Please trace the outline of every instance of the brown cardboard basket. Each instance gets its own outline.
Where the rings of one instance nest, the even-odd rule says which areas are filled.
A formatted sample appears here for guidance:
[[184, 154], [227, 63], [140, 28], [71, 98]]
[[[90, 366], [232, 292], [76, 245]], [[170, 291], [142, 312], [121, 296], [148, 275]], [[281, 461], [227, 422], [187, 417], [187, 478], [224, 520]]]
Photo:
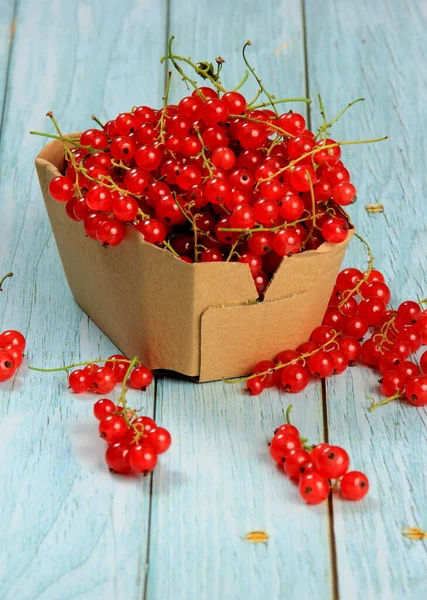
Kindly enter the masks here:
[[53, 200], [48, 191], [49, 182], [64, 169], [62, 142], [54, 141], [47, 145], [36, 159], [36, 167], [44, 199], [67, 280], [77, 303], [126, 356], [138, 356], [148, 368], [170, 370], [202, 382], [211, 380], [247, 375], [259, 360], [272, 358], [283, 349], [295, 348], [309, 337], [313, 329], [321, 323], [347, 246], [353, 234], [351, 229], [345, 241], [337, 245], [324, 243], [316, 250], [310, 250], [283, 259], [260, 302], [248, 265], [236, 262], [187, 264], [170, 253], [144, 241], [140, 233], [130, 227], [123, 243], [116, 247], [107, 248], [85, 236], [82, 224], [71, 221], [66, 214], [64, 205]]

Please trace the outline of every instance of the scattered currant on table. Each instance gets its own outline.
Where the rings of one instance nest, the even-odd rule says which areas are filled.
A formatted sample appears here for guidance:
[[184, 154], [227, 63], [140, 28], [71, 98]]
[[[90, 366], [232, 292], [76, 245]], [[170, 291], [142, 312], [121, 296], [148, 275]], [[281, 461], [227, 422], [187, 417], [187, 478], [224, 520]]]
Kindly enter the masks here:
[[309, 504], [319, 504], [328, 498], [332, 489], [339, 489], [343, 498], [354, 501], [363, 499], [367, 494], [369, 489], [369, 481], [364, 473], [357, 471], [349, 471], [350, 459], [347, 453], [343, 448], [326, 443], [321, 443], [315, 446], [310, 446], [305, 438], [300, 437], [298, 429], [290, 423], [290, 413], [293, 406], [289, 406], [286, 415], [286, 423], [277, 428], [269, 445], [270, 454], [272, 458], [278, 465], [282, 466], [285, 473], [292, 481], [298, 485], [300, 496]]
[[[145, 241], [162, 247], [187, 263], [232, 261], [247, 263], [258, 293], [261, 297], [283, 257], [318, 248], [324, 242], [335, 244], [345, 241], [351, 226], [342, 208], [356, 201], [356, 188], [350, 181], [350, 174], [341, 160], [341, 148], [346, 145], [363, 142], [337, 141], [329, 137], [330, 129], [346, 109], [329, 122], [325, 119], [316, 134], [309, 130], [303, 115], [289, 111], [281, 112], [277, 107], [288, 101], [311, 102], [306, 98], [276, 99], [268, 93], [248, 61], [246, 54], [249, 43], [244, 45], [243, 58], [248, 71], [236, 90], [227, 91], [219, 80], [223, 62], [217, 60], [217, 69], [209, 63], [194, 64], [190, 59], [174, 54], [172, 37], [165, 57], [193, 91], [175, 104], [169, 104], [168, 98], [172, 72], [169, 72], [163, 106], [155, 109], [147, 106], [136, 106], [104, 124], [94, 117], [101, 129], [89, 128], [76, 139], [64, 137], [52, 113], [48, 113], [58, 134], [46, 136], [64, 141], [65, 171], [50, 181], [49, 190], [52, 198], [64, 204], [69, 219], [81, 223], [87, 236], [107, 247], [121, 244], [131, 228], [140, 233]], [[255, 99], [249, 102], [239, 90], [250, 71], [261, 88]], [[183, 71], [184, 65], [209, 82], [210, 86], [200, 85]], [[267, 102], [256, 103], [260, 93], [264, 93]], [[319, 96], [322, 116], [325, 110]]]

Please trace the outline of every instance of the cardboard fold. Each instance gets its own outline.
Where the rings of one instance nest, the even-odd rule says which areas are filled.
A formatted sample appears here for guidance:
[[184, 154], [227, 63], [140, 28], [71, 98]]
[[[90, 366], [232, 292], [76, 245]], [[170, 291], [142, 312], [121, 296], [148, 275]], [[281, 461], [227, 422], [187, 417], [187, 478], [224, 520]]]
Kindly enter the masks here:
[[169, 252], [145, 242], [139, 232], [130, 226], [123, 244], [113, 248], [105, 248], [85, 235], [82, 224], [71, 221], [66, 214], [64, 205], [53, 200], [48, 191], [49, 182], [64, 168], [62, 142], [54, 141], [47, 145], [36, 159], [36, 167], [43, 195], [67, 281], [77, 303], [126, 356], [137, 355], [151, 369], [168, 370], [203, 381], [247, 375], [255, 363], [264, 358], [272, 358], [282, 349], [295, 347], [308, 338], [313, 328], [321, 323], [344, 253], [353, 233], [340, 245], [323, 244], [317, 251], [310, 251], [284, 258], [266, 291], [263, 302], [257, 301], [257, 294], [248, 265], [237, 263], [208, 263], [188, 264], [176, 258]]

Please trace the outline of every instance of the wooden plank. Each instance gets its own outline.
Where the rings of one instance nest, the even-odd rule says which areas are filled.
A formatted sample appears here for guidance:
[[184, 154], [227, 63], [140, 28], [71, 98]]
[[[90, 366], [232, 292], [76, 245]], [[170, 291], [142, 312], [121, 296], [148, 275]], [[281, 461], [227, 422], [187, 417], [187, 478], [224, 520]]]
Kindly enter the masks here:
[[[44, 115], [48, 109], [53, 109], [65, 131], [91, 126], [91, 111], [104, 119], [139, 103], [156, 103], [162, 94], [164, 70], [151, 59], [142, 64], [141, 57], [162, 55], [165, 43], [166, 3], [153, 0], [102, 5], [97, 2], [40, 0], [35, 8], [29, 0], [21, 0], [17, 16], [17, 27], [1, 145], [0, 204], [0, 272], [15, 271], [15, 279], [7, 281], [0, 299], [1, 328], [17, 327], [27, 335], [29, 362], [49, 366], [111, 354], [115, 348], [73, 302], [61, 268], [33, 168], [33, 160], [44, 141], [28, 136], [29, 129], [52, 130]], [[96, 423], [91, 414], [94, 397], [70, 397], [63, 375], [39, 375], [22, 370], [14, 382], [1, 385], [0, 395], [2, 460], [0, 474], [5, 492], [0, 495], [0, 506], [3, 516], [0, 526], [0, 589], [2, 598], [38, 598], [46, 600], [61, 598], [141, 598], [143, 593], [148, 532], [150, 479], [111, 477], [103, 463], [103, 445], [97, 436]], [[154, 393], [144, 395], [134, 392], [130, 399], [148, 414], [153, 414]]]
[[[323, 426], [321, 389], [313, 385], [297, 398], [283, 397], [276, 391], [267, 392], [260, 398], [251, 398], [243, 393], [243, 386], [231, 387], [220, 382], [200, 385], [166, 379], [158, 382], [156, 420], [171, 431], [175, 441], [171, 451], [162, 458], [159, 473], [154, 480], [147, 599], [162, 598], [181, 600], [229, 598], [294, 597], [329, 598], [333, 586], [329, 556], [327, 504], [311, 510], [300, 501], [297, 490], [273, 465], [269, 457], [267, 445], [274, 428], [284, 420], [284, 412], [291, 401], [295, 402], [295, 420], [306, 434], [316, 440], [320, 439]], [[276, 5], [247, 1], [244, 8], [224, 0], [215, 4], [215, 10], [205, 1], [172, 3], [169, 30], [176, 35], [176, 52], [194, 59], [211, 60], [220, 55], [225, 59], [224, 82], [232, 88], [244, 74], [239, 50], [248, 37], [253, 43], [249, 54], [266, 87], [285, 97], [305, 95], [304, 61], [301, 12], [296, 3], [286, 2]], [[244, 535], [253, 530], [264, 530], [270, 537], [268, 545], [243, 542]], [[174, 82], [172, 96], [176, 100], [186, 89]], [[249, 98], [256, 89], [256, 84], [248, 82]], [[301, 103], [293, 109], [305, 110]]]
[[0, 0], [0, 133], [1, 129], [3, 107], [6, 91], [10, 60], [10, 54], [12, 49], [15, 27], [14, 19], [16, 0]]
[[[427, 248], [425, 206], [426, 170], [426, 152], [423, 136], [427, 129], [427, 119], [423, 100], [427, 89], [426, 47], [424, 41], [427, 15], [422, 0], [411, 2], [381, 0], [377, 2], [306, 2], [309, 77], [311, 93], [321, 91], [328, 115], [332, 116], [349, 101], [360, 96], [366, 96], [366, 104], [356, 106], [337, 124], [333, 134], [337, 139], [362, 139], [388, 134], [390, 141], [364, 147], [349, 147], [343, 152], [345, 164], [349, 164], [360, 200], [349, 210], [358, 229], [370, 242], [377, 260], [377, 267], [383, 271], [392, 290], [394, 306], [408, 298], [425, 297], [427, 276], [425, 259]], [[348, 448], [355, 468], [366, 471], [371, 480], [372, 488], [369, 499], [359, 505], [334, 500], [334, 518], [338, 563], [339, 590], [344, 598], [424, 598], [427, 590], [424, 576], [427, 560], [424, 544], [405, 540], [401, 534], [403, 526], [426, 526], [425, 503], [427, 464], [425, 454], [420, 450], [426, 443], [426, 411], [395, 403], [370, 414], [365, 396], [374, 394], [378, 391], [377, 375], [358, 366], [348, 374], [328, 382], [328, 422], [330, 439]], [[347, 257], [347, 264], [362, 267], [366, 264], [363, 248], [354, 241]], [[366, 213], [366, 203], [383, 203], [386, 215]]]

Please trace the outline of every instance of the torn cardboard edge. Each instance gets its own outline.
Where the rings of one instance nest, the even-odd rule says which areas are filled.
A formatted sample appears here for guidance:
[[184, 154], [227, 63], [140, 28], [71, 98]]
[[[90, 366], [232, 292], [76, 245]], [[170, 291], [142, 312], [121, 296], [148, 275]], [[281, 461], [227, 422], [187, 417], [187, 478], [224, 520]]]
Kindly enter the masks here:
[[82, 224], [72, 221], [67, 217], [64, 206], [51, 198], [48, 188], [50, 182], [64, 167], [62, 142], [54, 141], [47, 145], [35, 160], [44, 199], [67, 280], [77, 303], [126, 356], [137, 356], [150, 368], [172, 371], [202, 382], [223, 378], [246, 376], [259, 360], [272, 358], [283, 349], [294, 348], [307, 339], [315, 327], [321, 323], [347, 246], [354, 232], [350, 230], [346, 240], [338, 245], [324, 243], [317, 249], [283, 258], [260, 301], [248, 265], [236, 262], [186, 264], [166, 250], [146, 242], [135, 228], [129, 227], [125, 240], [118, 247], [106, 248], [85, 236]]

